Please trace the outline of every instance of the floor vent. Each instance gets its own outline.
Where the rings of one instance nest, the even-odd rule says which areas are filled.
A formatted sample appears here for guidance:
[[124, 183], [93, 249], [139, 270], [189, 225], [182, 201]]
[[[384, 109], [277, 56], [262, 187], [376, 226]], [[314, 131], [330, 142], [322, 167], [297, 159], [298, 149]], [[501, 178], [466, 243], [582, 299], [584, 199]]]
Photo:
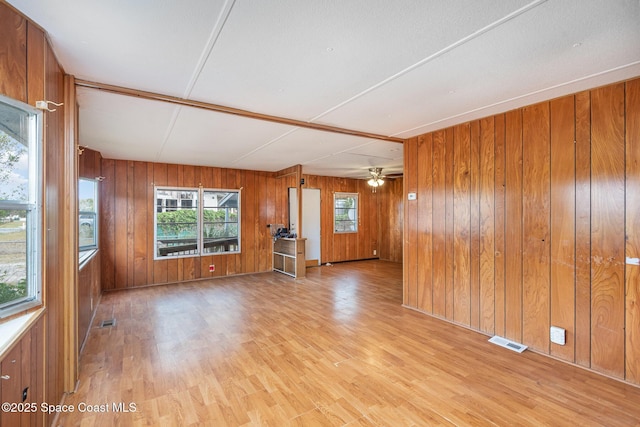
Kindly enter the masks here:
[[528, 348], [527, 346], [510, 340], [499, 336], [494, 336], [488, 340], [489, 342], [511, 350], [516, 352], [521, 353]]
[[116, 322], [115, 319], [109, 319], [107, 320], [103, 320], [100, 325], [100, 328], [114, 327]]

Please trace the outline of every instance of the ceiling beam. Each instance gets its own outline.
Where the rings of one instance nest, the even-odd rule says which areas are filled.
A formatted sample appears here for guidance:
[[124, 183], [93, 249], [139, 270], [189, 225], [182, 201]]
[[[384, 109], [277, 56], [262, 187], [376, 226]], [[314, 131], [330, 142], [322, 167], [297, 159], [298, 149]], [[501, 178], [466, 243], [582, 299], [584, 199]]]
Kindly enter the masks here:
[[77, 87], [81, 87], [99, 90], [111, 93], [135, 97], [149, 100], [166, 102], [178, 105], [203, 109], [220, 113], [230, 114], [247, 118], [261, 120], [315, 130], [342, 134], [373, 139], [396, 143], [403, 143], [404, 139], [332, 126], [269, 115], [221, 105], [187, 99], [151, 92], [84, 80], [76, 79], [75, 83]]

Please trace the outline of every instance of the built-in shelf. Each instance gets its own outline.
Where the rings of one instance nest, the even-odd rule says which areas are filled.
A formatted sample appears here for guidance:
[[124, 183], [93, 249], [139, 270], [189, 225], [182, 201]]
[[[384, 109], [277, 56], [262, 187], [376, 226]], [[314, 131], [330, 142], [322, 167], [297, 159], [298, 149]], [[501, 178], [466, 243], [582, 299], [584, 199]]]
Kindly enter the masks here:
[[305, 263], [305, 238], [278, 238], [273, 243], [273, 270], [295, 277], [304, 277], [306, 268]]

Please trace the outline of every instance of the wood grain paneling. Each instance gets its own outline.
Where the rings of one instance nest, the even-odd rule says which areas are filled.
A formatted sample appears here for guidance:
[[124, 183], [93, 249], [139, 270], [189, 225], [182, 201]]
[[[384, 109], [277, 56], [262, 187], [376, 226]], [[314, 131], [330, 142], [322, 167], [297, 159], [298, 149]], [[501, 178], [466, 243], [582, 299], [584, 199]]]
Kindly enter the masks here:
[[624, 242], [625, 225], [624, 152], [624, 84], [619, 84], [597, 89], [592, 92], [591, 187], [591, 217], [592, 293], [591, 366], [598, 370], [619, 378], [624, 377]]
[[94, 312], [99, 300], [101, 292], [100, 283], [100, 259], [99, 254], [94, 256], [83, 265], [78, 274], [78, 353], [83, 346], [87, 337]]
[[470, 205], [470, 127], [468, 123], [454, 127], [453, 164], [453, 247], [453, 291], [452, 295], [453, 311], [453, 320], [457, 323], [470, 326], [470, 302], [471, 281], [470, 260], [471, 256], [470, 227], [471, 210]]
[[575, 304], [575, 269], [576, 239], [575, 232], [576, 190], [575, 171], [576, 167], [575, 120], [575, 96], [567, 96], [550, 102], [551, 180], [550, 184], [551, 194], [551, 232], [550, 319], [550, 324], [565, 329], [566, 345], [550, 344], [550, 354], [568, 361], [574, 362], [575, 346], [574, 310]]
[[585, 367], [591, 367], [591, 115], [590, 92], [582, 92], [575, 95], [576, 127], [576, 170], [575, 195], [576, 211], [575, 217], [576, 227], [576, 251], [575, 258], [576, 277], [575, 334], [575, 353], [576, 363]]
[[[418, 200], [431, 200], [431, 239], [414, 242], [419, 252], [429, 241], [431, 246], [431, 275], [426, 275], [421, 266], [407, 263], [407, 269], [418, 268], [417, 295], [431, 294], [432, 309], [416, 303], [416, 309], [486, 333], [504, 336], [525, 343], [531, 349], [640, 385], [640, 322], [638, 272], [635, 259], [639, 258], [640, 164], [640, 79], [583, 92], [419, 136], [417, 140], [432, 140], [431, 152], [422, 147], [415, 162], [405, 165], [405, 180], [415, 176], [421, 183], [430, 172], [432, 185], [418, 185]], [[553, 324], [566, 330], [566, 345], [550, 344], [549, 329]], [[407, 214], [406, 221], [421, 220], [423, 213], [420, 207], [419, 212]]]
[[[418, 218], [418, 209], [417, 200], [406, 201], [405, 208], [405, 216], [404, 220], [405, 228], [403, 258], [405, 280], [404, 281], [406, 288], [404, 292], [404, 304], [414, 307], [417, 307], [417, 266], [418, 260], [417, 256], [418, 246], [417, 236]], [[417, 138], [413, 138], [404, 143], [404, 162], [410, 170], [415, 170], [417, 166]], [[405, 193], [417, 193], [418, 187], [418, 174], [412, 174], [404, 179]]]
[[387, 179], [383, 187], [379, 188], [377, 192], [378, 214], [379, 222], [378, 239], [378, 254], [380, 259], [395, 262], [401, 263], [403, 259], [403, 208], [404, 204], [403, 181], [402, 177], [393, 179]]
[[506, 336], [506, 240], [506, 153], [505, 140], [506, 136], [505, 119], [505, 114], [495, 116], [494, 122], [495, 130], [495, 147], [494, 147], [495, 159], [495, 252], [495, 334], [502, 336]]
[[[12, 98], [27, 103], [27, 20], [22, 16], [16, 13], [8, 6], [0, 4], [0, 37], [0, 77], [0, 93]], [[41, 68], [39, 73], [34, 68], [33, 73], [43, 75]]]
[[[271, 270], [271, 236], [266, 224], [279, 223], [288, 224], [288, 188], [297, 184], [297, 175], [283, 174], [279, 179], [274, 173], [264, 172], [103, 159], [101, 170], [106, 179], [102, 184], [101, 230], [106, 243], [102, 252], [104, 290], [119, 289], [139, 286]], [[154, 260], [153, 234], [154, 186], [197, 188], [201, 185], [206, 188], [242, 189], [241, 194], [241, 253], [172, 259]], [[363, 180], [306, 176], [308, 187], [321, 189], [323, 262], [347, 261], [364, 258], [371, 258], [378, 241], [379, 226], [377, 202], [377, 193], [373, 193]], [[352, 234], [333, 234], [333, 191], [359, 192], [360, 196], [360, 232]], [[395, 203], [402, 199], [402, 191], [396, 191]], [[209, 273], [209, 264], [216, 264], [215, 272]], [[396, 237], [398, 243], [402, 237]]]
[[[101, 230], [107, 242], [113, 242], [101, 251], [103, 266], [103, 289], [109, 290], [235, 274], [270, 270], [271, 239], [266, 225], [277, 221], [275, 198], [276, 190], [276, 180], [272, 174], [268, 173], [204, 167], [103, 159], [102, 170], [106, 178], [102, 186]], [[241, 228], [241, 254], [229, 254], [173, 259], [154, 260], [153, 235], [153, 214], [155, 207], [154, 185], [161, 186], [195, 188], [199, 187], [241, 189]], [[208, 264], [216, 264], [215, 273], [209, 273]], [[113, 217], [120, 219], [114, 222]]]
[[454, 318], [454, 271], [455, 267], [454, 246], [454, 165], [454, 129], [445, 129], [445, 150], [444, 157], [445, 161], [444, 176], [445, 180], [444, 195], [445, 209], [444, 207], [445, 229], [444, 237], [445, 241], [445, 261], [444, 265], [445, 285], [445, 317], [450, 320]]
[[520, 342], [522, 338], [522, 276], [523, 248], [522, 235], [523, 201], [522, 118], [522, 110], [515, 110], [505, 115], [505, 202], [505, 261], [506, 265], [505, 272], [505, 315], [506, 337]]
[[[432, 192], [433, 208], [433, 233], [432, 237], [433, 257], [433, 266], [435, 267], [432, 273], [433, 283], [433, 288], [432, 292], [433, 296], [433, 314], [439, 317], [446, 317], [446, 272], [444, 266], [446, 263], [446, 221], [445, 217], [446, 201], [446, 182], [445, 178], [446, 158], [445, 131], [433, 132], [433, 169], [432, 173], [433, 179], [433, 188]], [[411, 174], [410, 170], [405, 168], [406, 173]], [[420, 197], [424, 196], [420, 193]]]
[[523, 301], [522, 305], [523, 327], [522, 339], [535, 349], [548, 353], [549, 346], [549, 305], [550, 285], [549, 280], [550, 258], [550, 157], [549, 102], [523, 108], [523, 248], [522, 253], [523, 271]]
[[114, 238], [115, 234], [116, 215], [115, 214], [115, 172], [115, 161], [108, 159], [102, 159], [101, 164], [101, 168], [102, 174], [105, 178], [99, 186], [100, 192], [100, 210], [99, 214], [100, 218], [100, 243], [102, 272], [101, 273], [101, 289], [106, 290], [115, 289], [115, 270], [116, 242]]
[[[41, 98], [44, 91], [44, 75], [43, 71], [44, 67], [45, 51], [45, 36], [43, 31], [28, 20], [27, 25], [27, 83], [27, 103], [30, 105], [35, 105], [35, 102]], [[1, 17], [0, 22], [4, 22]]]
[[418, 194], [425, 195], [417, 200], [417, 229], [418, 233], [417, 240], [417, 284], [418, 296], [417, 307], [421, 310], [431, 313], [433, 309], [432, 292], [432, 261], [433, 253], [431, 240], [432, 236], [432, 168], [433, 139], [431, 134], [422, 136], [418, 137], [417, 156], [417, 168], [418, 172], [417, 189]]
[[[389, 180], [374, 193], [364, 179], [353, 179], [308, 175], [303, 175], [305, 182], [303, 188], [320, 189], [321, 227], [321, 263], [329, 263], [375, 258], [384, 256], [388, 257], [393, 255], [393, 262], [402, 262], [402, 180]], [[333, 233], [334, 192], [354, 192], [359, 194], [359, 221], [357, 233]], [[384, 239], [384, 251], [379, 247]], [[375, 249], [378, 255], [372, 254]], [[387, 233], [393, 233], [390, 237]]]
[[470, 265], [470, 327], [478, 330], [480, 321], [480, 216], [480, 194], [479, 190], [480, 182], [480, 125], [479, 121], [473, 121], [470, 124], [470, 216], [470, 257], [469, 261]]
[[[65, 217], [65, 170], [69, 165], [65, 165], [64, 150], [64, 130], [63, 109], [52, 113], [45, 113], [45, 226], [46, 231], [45, 240], [46, 261], [44, 279], [45, 304], [47, 308], [45, 320], [46, 346], [45, 365], [45, 400], [56, 402], [60, 400], [65, 390], [65, 355], [64, 345], [65, 307], [64, 294], [65, 286], [72, 286], [64, 281], [63, 273], [75, 259], [75, 253], [65, 253], [64, 248]], [[63, 102], [64, 74], [48, 42], [45, 51], [45, 89], [44, 98], [56, 102]], [[46, 414], [46, 425], [50, 424], [54, 414]]]
[[495, 330], [495, 290], [496, 286], [495, 279], [496, 252], [495, 243], [495, 211], [496, 207], [495, 198], [495, 129], [493, 117], [480, 121], [479, 159], [479, 186], [478, 190], [479, 202], [479, 231], [480, 237], [479, 270], [479, 290], [478, 309], [480, 318], [478, 328], [485, 333], [493, 334]]
[[625, 256], [628, 261], [626, 265], [626, 304], [625, 377], [629, 382], [640, 383], [640, 266], [638, 262], [640, 258], [640, 78], [626, 84], [626, 127], [625, 131], [626, 139], [626, 159], [625, 163], [626, 185], [626, 237]]
[[102, 157], [99, 152], [86, 148], [82, 148], [81, 151], [79, 149], [78, 164], [78, 176], [84, 178], [91, 179], [95, 179], [102, 175], [101, 168]]

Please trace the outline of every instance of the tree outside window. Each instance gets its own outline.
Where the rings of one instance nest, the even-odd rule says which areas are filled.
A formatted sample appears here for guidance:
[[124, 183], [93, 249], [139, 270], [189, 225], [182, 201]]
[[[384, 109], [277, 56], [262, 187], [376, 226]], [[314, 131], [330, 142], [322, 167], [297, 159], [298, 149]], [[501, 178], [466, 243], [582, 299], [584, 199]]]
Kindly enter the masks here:
[[40, 182], [42, 169], [40, 163], [41, 113], [26, 104], [0, 96], [0, 318], [40, 304], [41, 238], [40, 201], [41, 187]]

